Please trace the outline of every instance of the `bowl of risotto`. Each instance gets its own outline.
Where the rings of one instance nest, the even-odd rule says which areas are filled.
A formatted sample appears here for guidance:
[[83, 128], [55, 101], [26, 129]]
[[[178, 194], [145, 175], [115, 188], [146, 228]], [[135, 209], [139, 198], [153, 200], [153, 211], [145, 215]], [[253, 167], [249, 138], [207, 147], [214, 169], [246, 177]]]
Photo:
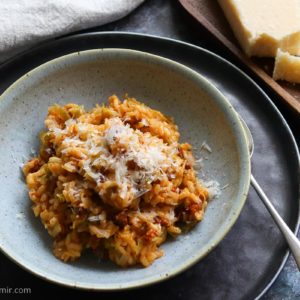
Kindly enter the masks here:
[[97, 290], [120, 290], [148, 285], [176, 275], [197, 262], [211, 251], [223, 239], [237, 219], [246, 199], [250, 177], [250, 161], [245, 134], [236, 111], [220, 92], [204, 77], [179, 63], [147, 53], [123, 49], [96, 49], [70, 54], [50, 61], [36, 68], [18, 80], [0, 96], [0, 136], [6, 148], [1, 151], [0, 163], [3, 176], [0, 193], [3, 208], [0, 212], [1, 250], [18, 264], [34, 274], [50, 281], [72, 287]]

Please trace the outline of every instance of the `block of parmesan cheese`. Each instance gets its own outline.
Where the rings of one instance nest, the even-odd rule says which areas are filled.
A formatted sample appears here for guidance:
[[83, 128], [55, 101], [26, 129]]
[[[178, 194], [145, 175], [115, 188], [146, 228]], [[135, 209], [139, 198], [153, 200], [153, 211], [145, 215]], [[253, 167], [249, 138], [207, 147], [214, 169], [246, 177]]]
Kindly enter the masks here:
[[275, 57], [278, 47], [292, 54], [296, 55], [300, 55], [300, 0], [218, 0], [222, 8], [227, 19], [230, 24], [235, 35], [247, 56], [271, 57]]
[[287, 52], [284, 52], [279, 49], [277, 53], [275, 61], [275, 65], [273, 73], [273, 78], [276, 80], [283, 80], [295, 83], [300, 83], [300, 57], [291, 55]]

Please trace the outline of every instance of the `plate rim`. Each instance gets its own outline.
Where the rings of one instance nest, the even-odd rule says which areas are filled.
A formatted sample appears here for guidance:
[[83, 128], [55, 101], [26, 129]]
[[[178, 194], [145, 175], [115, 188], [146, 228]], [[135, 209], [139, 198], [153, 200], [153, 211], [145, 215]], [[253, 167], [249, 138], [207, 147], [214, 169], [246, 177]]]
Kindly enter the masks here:
[[[295, 138], [287, 122], [284, 118], [279, 110], [266, 93], [251, 77], [228, 60], [209, 50], [199, 46], [183, 41], [168, 37], [162, 37], [149, 34], [145, 34], [133, 32], [121, 31], [96, 31], [94, 32], [87, 32], [74, 34], [70, 34], [43, 42], [38, 45], [31, 48], [16, 55], [0, 64], [0, 69], [7, 67], [17, 61], [22, 59], [34, 51], [42, 51], [50, 48], [57, 43], [61, 43], [79, 39], [89, 36], [109, 36], [113, 35], [118, 36], [125, 36], [129, 38], [132, 36], [140, 38], [146, 37], [149, 41], [153, 40], [161, 40], [162, 42], [166, 42], [200, 51], [212, 56], [221, 62], [228, 65], [252, 84], [262, 95], [268, 104], [274, 111], [278, 117], [281, 124], [286, 130], [291, 143], [294, 148], [298, 166], [300, 165], [300, 158], [298, 146], [295, 140]], [[289, 251], [287, 248], [286, 254], [282, 257], [281, 263], [277, 271], [265, 287], [257, 296], [255, 299], [260, 299], [269, 289], [275, 281], [282, 270], [289, 256]], [[297, 223], [296, 221], [295, 227], [292, 231], [296, 234], [298, 232], [300, 223], [300, 205], [298, 204]], [[298, 193], [298, 201], [299, 203], [299, 191]], [[298, 179], [299, 177], [299, 171], [298, 173]]]

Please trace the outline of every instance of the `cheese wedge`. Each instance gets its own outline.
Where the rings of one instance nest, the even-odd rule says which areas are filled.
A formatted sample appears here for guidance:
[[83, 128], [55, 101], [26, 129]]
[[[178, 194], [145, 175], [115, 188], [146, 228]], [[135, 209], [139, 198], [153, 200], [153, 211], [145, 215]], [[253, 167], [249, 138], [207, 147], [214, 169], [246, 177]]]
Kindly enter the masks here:
[[244, 51], [248, 56], [271, 57], [275, 57], [278, 47], [294, 55], [300, 55], [300, 0], [218, 0], [222, 8], [227, 19], [230, 24], [235, 35]]
[[284, 52], [279, 49], [277, 53], [275, 61], [275, 65], [273, 73], [273, 79], [278, 80], [283, 80], [288, 81], [294, 83], [300, 83], [300, 57], [291, 55], [287, 52]]

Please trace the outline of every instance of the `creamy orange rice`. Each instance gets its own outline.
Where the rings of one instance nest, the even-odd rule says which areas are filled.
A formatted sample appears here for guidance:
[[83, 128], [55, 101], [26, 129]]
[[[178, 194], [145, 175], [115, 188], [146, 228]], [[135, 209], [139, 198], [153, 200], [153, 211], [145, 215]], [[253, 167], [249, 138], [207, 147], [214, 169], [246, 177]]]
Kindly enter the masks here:
[[77, 259], [85, 249], [91, 249], [97, 255], [103, 258], [108, 258], [120, 266], [125, 267], [140, 264], [146, 267], [164, 254], [159, 247], [166, 239], [168, 235], [175, 237], [181, 233], [184, 228], [191, 228], [202, 219], [208, 200], [208, 192], [198, 181], [194, 167], [194, 160], [190, 145], [186, 143], [179, 143], [179, 134], [178, 129], [171, 119], [132, 98], [127, 98], [122, 102], [115, 96], [110, 96], [108, 106], [97, 106], [87, 113], [83, 107], [76, 104], [56, 105], [49, 107], [48, 114], [45, 123], [47, 130], [41, 134], [41, 146], [39, 156], [30, 160], [23, 168], [35, 216], [40, 218], [48, 232], [54, 238], [53, 251], [55, 256], [64, 261], [71, 261]]

